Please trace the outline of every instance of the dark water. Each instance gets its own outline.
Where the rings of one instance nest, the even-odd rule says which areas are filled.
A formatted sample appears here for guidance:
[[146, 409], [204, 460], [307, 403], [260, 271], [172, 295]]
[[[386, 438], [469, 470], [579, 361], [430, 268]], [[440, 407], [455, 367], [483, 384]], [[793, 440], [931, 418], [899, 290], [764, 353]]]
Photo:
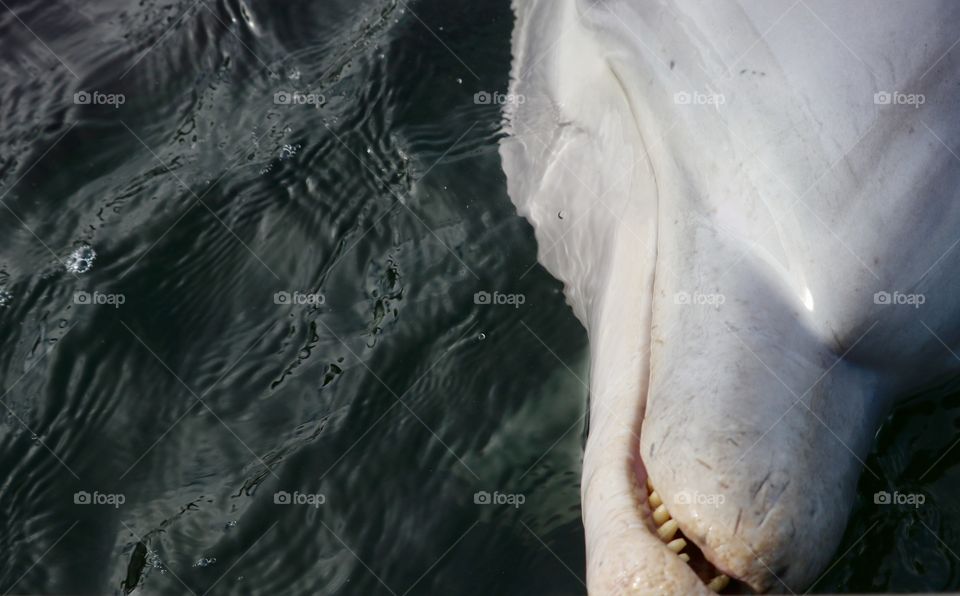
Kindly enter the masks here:
[[[0, 10], [0, 328], [3, 422], [0, 431], [0, 589], [6, 593], [293, 594], [583, 594], [584, 558], [578, 491], [588, 369], [586, 335], [564, 304], [560, 286], [536, 264], [533, 232], [511, 207], [497, 153], [499, 107], [474, 103], [474, 93], [506, 91], [512, 20], [507, 0], [213, 2], [5, 1]], [[903, 407], [884, 431], [862, 483], [862, 497], [835, 566], [816, 590], [957, 589], [960, 515], [955, 501], [960, 450], [948, 451], [960, 422], [960, 399], [950, 390]], [[874, 505], [872, 494], [881, 489], [922, 491], [928, 498], [920, 508]], [[520, 306], [475, 304], [481, 291], [524, 296]], [[88, 272], [69, 258], [88, 247], [97, 254]], [[510, 503], [476, 504], [482, 490]]]

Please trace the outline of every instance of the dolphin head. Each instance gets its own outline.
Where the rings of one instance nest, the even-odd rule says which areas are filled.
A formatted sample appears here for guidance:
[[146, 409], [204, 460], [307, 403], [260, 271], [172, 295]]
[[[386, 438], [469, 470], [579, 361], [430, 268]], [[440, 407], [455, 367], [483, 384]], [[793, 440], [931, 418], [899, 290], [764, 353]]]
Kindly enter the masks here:
[[525, 0], [515, 2], [511, 96], [501, 152], [510, 197], [537, 233], [541, 263], [564, 283], [568, 302], [589, 332], [591, 347], [590, 425], [581, 485], [589, 588], [593, 593], [691, 593], [714, 590], [782, 591], [808, 588], [831, 565], [849, 514], [858, 480], [877, 429], [895, 400], [957, 371], [956, 279], [960, 160], [948, 146], [960, 130], [956, 89], [960, 59], [950, 54], [959, 7], [935, 0], [910, 5], [866, 2], [732, 3]]

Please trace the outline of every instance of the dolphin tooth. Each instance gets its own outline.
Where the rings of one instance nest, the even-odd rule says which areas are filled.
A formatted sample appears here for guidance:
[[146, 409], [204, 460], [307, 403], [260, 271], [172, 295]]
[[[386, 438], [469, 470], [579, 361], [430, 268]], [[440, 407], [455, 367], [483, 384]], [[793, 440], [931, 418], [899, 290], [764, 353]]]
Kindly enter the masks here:
[[715, 592], [719, 592], [725, 588], [729, 584], [730, 578], [727, 576], [722, 574], [715, 577], [708, 583], [707, 587], [711, 590]]
[[690, 559], [689, 555], [685, 553], [681, 553], [677, 555], [683, 562], [687, 562], [687, 564], [690, 560]]
[[669, 519], [661, 526], [657, 530], [659, 537], [665, 542], [672, 540], [678, 529], [678, 525], [675, 519]]
[[657, 526], [660, 526], [670, 519], [671, 517], [664, 504], [662, 504], [654, 510], [652, 515], [654, 521]]
[[663, 504], [662, 500], [656, 491], [653, 491], [649, 496], [649, 503], [652, 508], [656, 508]]
[[651, 492], [655, 490], [649, 475], [648, 475], [646, 479], [646, 484], [648, 491], [652, 491]]
[[675, 553], [679, 553], [688, 543], [682, 538], [677, 538], [668, 543], [667, 546], [668, 549]]

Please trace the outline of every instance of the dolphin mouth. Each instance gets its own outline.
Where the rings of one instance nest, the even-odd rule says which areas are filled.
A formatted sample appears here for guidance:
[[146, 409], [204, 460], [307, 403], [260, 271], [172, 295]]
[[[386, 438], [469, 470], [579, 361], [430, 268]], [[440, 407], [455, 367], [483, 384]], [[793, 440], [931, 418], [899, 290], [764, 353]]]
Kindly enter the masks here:
[[646, 471], [642, 458], [637, 456], [637, 499], [640, 516], [647, 521], [647, 529], [655, 534], [662, 542], [667, 550], [677, 556], [704, 585], [711, 592], [725, 594], [738, 594], [755, 593], [747, 584], [734, 578], [731, 573], [722, 570], [722, 563], [714, 563], [706, 555], [681, 529], [678, 520], [672, 517], [663, 496], [658, 492]]

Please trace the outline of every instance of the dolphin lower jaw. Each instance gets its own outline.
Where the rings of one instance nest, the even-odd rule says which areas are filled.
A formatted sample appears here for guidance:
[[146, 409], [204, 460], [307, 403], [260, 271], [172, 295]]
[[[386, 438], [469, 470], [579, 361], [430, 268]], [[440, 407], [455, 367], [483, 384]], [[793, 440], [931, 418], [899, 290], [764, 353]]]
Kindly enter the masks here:
[[[692, 232], [661, 225], [650, 339], [650, 371], [639, 436], [639, 456], [652, 485], [687, 542], [694, 544], [714, 566], [757, 591], [805, 589], [828, 566], [844, 530], [860, 474], [875, 432], [889, 408], [892, 384], [871, 367], [861, 365], [870, 349], [872, 326], [865, 323], [838, 341], [831, 332], [831, 305], [823, 294], [812, 309], [800, 285], [761, 255], [750, 252], [737, 261], [736, 240], [708, 226]], [[675, 219], [661, 200], [661, 221]]]
[[[662, 197], [674, 175], [665, 168], [657, 172], [658, 187], [641, 189], [646, 199], [625, 212], [628, 221], [609, 234], [606, 260], [593, 272], [599, 300], [589, 305], [586, 321], [591, 341], [591, 413], [582, 487], [589, 585], [593, 594], [706, 592], [732, 580], [726, 591], [798, 590], [810, 585], [827, 566], [846, 525], [863, 459], [897, 389], [863, 362], [859, 339], [870, 335], [871, 327], [857, 328], [839, 339], [829, 331], [829, 306], [822, 297], [813, 310], [802, 288], [760, 254], [749, 254], [724, 277], [709, 268], [736, 261], [734, 242], [708, 227], [686, 237], [675, 228], [669, 206], [684, 203], [678, 196], [665, 203]], [[707, 288], [700, 280], [725, 280]], [[694, 299], [714, 294], [724, 300]]]
[[[736, 306], [715, 309], [710, 317], [692, 317], [671, 303], [650, 309], [647, 348], [620, 344], [598, 332], [592, 353], [591, 422], [584, 462], [582, 494], [587, 547], [588, 579], [592, 593], [699, 593], [714, 589], [759, 592], [797, 590], [810, 585], [829, 564], [845, 527], [860, 471], [873, 435], [887, 407], [873, 375], [847, 363], [809, 334], [803, 321], [770, 294], [771, 315], [737, 313]], [[712, 351], [691, 346], [713, 331]], [[745, 343], [722, 323], [710, 331], [712, 318], [738, 327]], [[776, 348], [777, 337], [792, 339], [792, 349]], [[602, 328], [633, 329], [623, 321], [614, 327], [608, 320]], [[750, 333], [750, 320], [768, 330]], [[676, 330], [659, 336], [668, 321]], [[699, 331], [682, 328], [695, 323]]]

